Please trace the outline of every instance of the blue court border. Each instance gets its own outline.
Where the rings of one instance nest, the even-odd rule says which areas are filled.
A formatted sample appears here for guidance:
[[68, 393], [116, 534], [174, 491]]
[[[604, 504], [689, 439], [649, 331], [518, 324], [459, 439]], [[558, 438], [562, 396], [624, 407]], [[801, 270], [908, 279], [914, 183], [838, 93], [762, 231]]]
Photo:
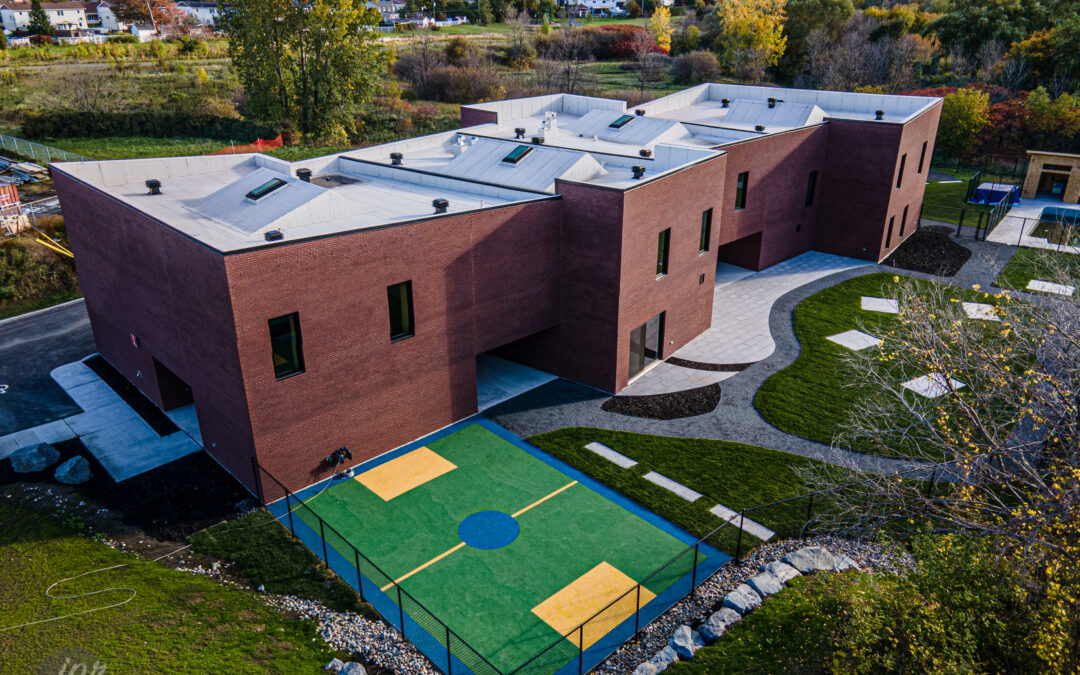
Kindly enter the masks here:
[[[584, 473], [568, 465], [478, 413], [460, 421], [351, 468], [358, 473], [369, 470], [472, 425], [478, 425], [642, 519], [690, 546], [697, 544], [699, 539]], [[390, 625], [399, 630], [443, 672], [473, 672], [456, 654], [452, 654], [452, 663], [447, 664], [447, 649], [442, 636], [434, 636], [406, 612], [400, 611], [397, 602], [361, 573], [332, 546], [327, 546], [328, 565], [351, 586], [360, 591]], [[707, 544], [701, 542], [698, 552], [706, 557], [695, 569], [675, 581], [640, 610], [638, 628], [643, 628], [711, 576], [730, 560], [730, 556]], [[555, 673], [569, 675], [576, 672], [586, 672], [597, 665], [635, 634], [635, 617], [631, 616], [585, 650], [581, 657], [575, 656]], [[322, 537], [301, 518], [293, 517], [295, 535], [318, 557], [323, 548]], [[341, 480], [331, 477], [296, 492], [293, 496], [305, 502]], [[287, 526], [285, 497], [266, 505], [267, 510]], [[344, 573], [338, 569], [353, 570]]]

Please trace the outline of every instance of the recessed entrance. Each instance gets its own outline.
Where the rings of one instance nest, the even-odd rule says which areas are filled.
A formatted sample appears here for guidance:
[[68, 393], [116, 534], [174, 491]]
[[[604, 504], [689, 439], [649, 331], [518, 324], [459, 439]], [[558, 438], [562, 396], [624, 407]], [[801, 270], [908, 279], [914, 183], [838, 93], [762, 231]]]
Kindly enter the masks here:
[[154, 370], [161, 398], [161, 408], [167, 411], [194, 403], [192, 391], [189, 386], [179, 377], [155, 358], [153, 358]]
[[1068, 183], [1070, 174], [1068, 167], [1061, 167], [1061, 169], [1048, 165], [1044, 167], [1040, 177], [1037, 189], [1038, 196], [1062, 200], [1064, 196]]
[[664, 325], [664, 313], [662, 312], [630, 332], [630, 351], [629, 378], [633, 378], [644, 371], [648, 367], [662, 358], [663, 333]]

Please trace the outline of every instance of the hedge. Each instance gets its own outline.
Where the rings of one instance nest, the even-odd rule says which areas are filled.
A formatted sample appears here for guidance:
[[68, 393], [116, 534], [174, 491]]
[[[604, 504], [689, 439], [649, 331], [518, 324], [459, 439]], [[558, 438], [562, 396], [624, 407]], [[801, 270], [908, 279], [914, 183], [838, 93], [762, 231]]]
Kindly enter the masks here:
[[252, 142], [259, 138], [267, 139], [276, 137], [280, 130], [272, 124], [232, 118], [174, 112], [150, 110], [110, 113], [93, 113], [65, 110], [40, 113], [27, 117], [21, 125], [21, 135], [28, 139], [43, 138], [101, 137], [124, 136], [169, 137], [194, 137], [211, 138], [246, 143]]

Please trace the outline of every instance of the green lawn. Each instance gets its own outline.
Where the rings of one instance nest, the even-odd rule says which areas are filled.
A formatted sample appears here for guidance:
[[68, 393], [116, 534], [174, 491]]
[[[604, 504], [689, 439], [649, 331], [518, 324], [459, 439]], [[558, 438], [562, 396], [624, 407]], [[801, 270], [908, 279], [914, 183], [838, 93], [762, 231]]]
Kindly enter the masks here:
[[1054, 274], [1050, 272], [1051, 263], [1055, 263], [1059, 266], [1064, 263], [1076, 286], [1075, 281], [1080, 281], [1080, 259], [1075, 254], [1065, 253], [1059, 253], [1050, 250], [1033, 248], [1019, 248], [994, 283], [1000, 287], [1025, 290], [1028, 282], [1034, 279], [1039, 279], [1047, 281], [1055, 281]]
[[[596, 84], [604, 90], [617, 92], [629, 90], [638, 90], [640, 86], [637, 77], [637, 72], [633, 70], [626, 70], [621, 67], [624, 62], [618, 61], [601, 61], [585, 65], [586, 70], [596, 78]], [[666, 74], [663, 81], [647, 83], [645, 91], [659, 97], [686, 87], [671, 82]]]
[[[726, 441], [676, 438], [590, 428], [577, 427], [558, 430], [531, 437], [528, 441], [697, 536], [704, 536], [722, 524], [722, 520], [708, 511], [718, 502], [736, 511], [805, 493], [811, 491], [796, 472], [815, 464], [815, 460], [775, 450]], [[798, 536], [805, 522], [807, 504], [800, 500], [755, 511], [747, 516], [773, 530], [782, 538]], [[705, 496], [691, 503], [644, 479], [643, 475], [653, 470], [687, 486]], [[630, 469], [624, 469], [586, 449], [585, 444], [599, 442], [640, 463]], [[729, 554], [734, 554], [737, 535], [734, 527], [725, 527], [711, 543]], [[753, 535], [743, 534], [743, 551], [760, 542]]]
[[52, 589], [55, 595], [83, 594], [112, 588], [133, 590], [135, 595], [122, 606], [0, 633], [0, 660], [6, 673], [35, 673], [46, 659], [64, 649], [77, 649], [90, 654], [113, 672], [157, 672], [201, 674], [215, 672], [316, 673], [337, 654], [318, 639], [314, 622], [287, 619], [251, 592], [227, 586], [201, 576], [174, 571], [157, 563], [120, 552], [71, 531], [48, 516], [0, 505], [0, 558], [3, 562], [3, 581], [0, 585], [0, 628], [62, 616], [119, 602], [132, 596], [127, 590], [109, 590], [79, 599], [50, 599], [43, 594], [52, 583], [104, 567], [122, 566], [68, 581]]
[[991, 206], [971, 204], [966, 202], [968, 181], [975, 172], [967, 170], [956, 170], [948, 169], [947, 173], [954, 176], [961, 183], [928, 182], [925, 191], [921, 217], [927, 219], [958, 224], [962, 210], [966, 211], [963, 224], [975, 227], [978, 223], [979, 212], [988, 213], [992, 210]]

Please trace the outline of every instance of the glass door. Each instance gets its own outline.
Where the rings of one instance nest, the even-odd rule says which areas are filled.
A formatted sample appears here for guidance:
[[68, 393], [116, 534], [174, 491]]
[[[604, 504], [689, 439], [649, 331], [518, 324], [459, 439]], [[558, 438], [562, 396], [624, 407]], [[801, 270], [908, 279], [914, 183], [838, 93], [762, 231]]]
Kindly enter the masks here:
[[663, 333], [664, 313], [659, 313], [644, 324], [632, 330], [630, 336], [630, 349], [629, 378], [631, 379], [642, 372], [649, 366], [662, 358]]

